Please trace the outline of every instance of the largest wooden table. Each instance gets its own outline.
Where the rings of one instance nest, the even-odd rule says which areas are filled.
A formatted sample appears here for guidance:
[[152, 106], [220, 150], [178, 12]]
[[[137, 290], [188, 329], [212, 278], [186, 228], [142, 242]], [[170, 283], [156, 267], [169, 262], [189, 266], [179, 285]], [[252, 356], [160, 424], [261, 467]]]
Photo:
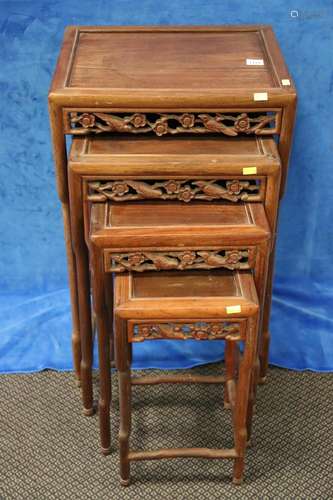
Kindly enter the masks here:
[[[111, 132], [160, 135], [185, 133], [202, 134], [213, 133], [237, 136], [241, 134], [275, 135], [283, 167], [281, 197], [284, 189], [293, 130], [296, 101], [296, 92], [272, 29], [268, 26], [154, 27], [73, 27], [67, 28], [49, 95], [49, 106], [58, 191], [62, 206], [64, 221], [70, 284], [73, 322], [73, 341], [74, 363], [77, 375], [90, 370], [91, 350], [81, 357], [81, 350], [92, 344], [90, 294], [85, 293], [90, 281], [87, 249], [83, 238], [71, 238], [76, 228], [71, 228], [67, 173], [67, 157], [65, 136]], [[269, 323], [274, 253], [271, 260], [269, 282], [265, 305], [263, 333], [264, 342], [261, 357], [261, 377], [265, 376], [267, 364], [269, 339]], [[183, 118], [187, 112], [195, 115], [195, 122]], [[87, 411], [93, 404], [89, 395], [84, 405]], [[87, 394], [91, 393], [91, 383], [87, 382], [83, 392]]]

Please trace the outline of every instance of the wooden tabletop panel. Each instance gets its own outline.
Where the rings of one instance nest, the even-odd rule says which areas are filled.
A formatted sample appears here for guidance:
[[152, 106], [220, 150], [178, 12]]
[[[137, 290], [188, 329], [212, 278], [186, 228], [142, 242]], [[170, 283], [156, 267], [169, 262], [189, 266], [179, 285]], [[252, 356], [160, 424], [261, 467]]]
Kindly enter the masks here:
[[79, 103], [100, 106], [101, 100], [108, 106], [125, 106], [134, 102], [162, 106], [187, 96], [194, 103], [198, 105], [203, 101], [217, 104], [253, 104], [253, 92], [270, 91], [272, 104], [277, 104], [288, 101], [288, 94], [296, 95], [294, 87], [271, 27], [267, 26], [153, 27], [80, 27], [72, 26], [66, 30], [62, 49], [51, 88], [50, 99], [68, 106]]
[[[88, 88], [132, 89], [206, 89], [278, 87], [279, 83], [272, 71], [268, 55], [260, 31], [199, 32], [195, 37], [192, 32], [80, 32], [67, 85], [71, 87]], [[264, 66], [253, 66], [245, 64], [247, 59], [264, 60]]]
[[154, 272], [115, 274], [114, 279], [115, 295], [117, 299], [115, 307], [116, 313], [121, 317], [129, 319], [146, 319], [162, 318], [167, 319], [168, 317], [185, 319], [190, 318], [228, 317], [227, 307], [237, 305], [238, 307], [231, 316], [243, 318], [249, 315], [256, 314], [258, 310], [258, 299], [251, 271], [237, 271], [232, 273], [226, 270], [213, 271], [187, 271], [180, 273], [170, 271], [161, 273]]
[[107, 227], [153, 227], [157, 230], [162, 226], [209, 226], [224, 225], [228, 226], [235, 225], [251, 225], [254, 223], [252, 219], [250, 209], [248, 209], [246, 204], [237, 204], [235, 205], [218, 202], [212, 202], [208, 204], [204, 202], [193, 202], [190, 204], [179, 204], [179, 201], [167, 201], [155, 202], [150, 200], [141, 202], [107, 204], [108, 214], [106, 218]]
[[238, 283], [238, 274], [227, 270], [214, 270], [214, 272], [208, 271], [183, 271], [182, 273], [169, 271], [162, 272], [164, 274], [153, 272], [137, 273], [132, 275], [132, 297], [135, 298], [189, 297], [224, 297], [241, 296], [240, 287]]
[[127, 134], [103, 134], [99, 136], [74, 137], [69, 157], [69, 167], [86, 175], [95, 173], [126, 176], [130, 172], [134, 175], [149, 175], [153, 173], [175, 175], [207, 175], [211, 170], [215, 176], [221, 170], [225, 175], [231, 166], [242, 168], [249, 166], [256, 166], [259, 172], [262, 167], [268, 167], [272, 172], [280, 169], [280, 162], [276, 144], [271, 137], [248, 137], [240, 136], [236, 138], [221, 136], [209, 136], [202, 137], [190, 136], [164, 137], [163, 140], [154, 136], [135, 136]]

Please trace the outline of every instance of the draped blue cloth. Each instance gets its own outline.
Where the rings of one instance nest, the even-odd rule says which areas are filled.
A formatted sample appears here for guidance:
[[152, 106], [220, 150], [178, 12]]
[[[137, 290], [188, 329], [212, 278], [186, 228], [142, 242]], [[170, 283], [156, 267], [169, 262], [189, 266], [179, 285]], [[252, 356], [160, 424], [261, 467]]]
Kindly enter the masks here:
[[[281, 209], [271, 327], [272, 339], [269, 362], [283, 367], [324, 371], [333, 370], [332, 298], [333, 294], [333, 235], [332, 224], [333, 148], [332, 144], [333, 78], [331, 59], [333, 48], [333, 13], [331, 0], [312, 0], [291, 7], [287, 0], [271, 0], [267, 2], [244, 0], [162, 0], [158, 2], [129, 0], [79, 0], [51, 2], [44, 0], [25, 2], [14, 0], [0, 3], [0, 91], [1, 101], [0, 180], [0, 372], [23, 372], [52, 368], [60, 370], [71, 369], [71, 322], [60, 206], [56, 194], [47, 109], [47, 92], [61, 43], [64, 27], [70, 24], [272, 24], [297, 87], [299, 100], [293, 151], [290, 164], [288, 186]], [[134, 363], [136, 367], [181, 368], [223, 359], [223, 342], [159, 341], [135, 344]]]
[[[13, 295], [11, 298], [0, 296], [1, 315], [0, 356], [0, 372], [27, 372], [49, 368], [60, 370], [72, 369], [71, 344], [71, 321], [68, 289], [62, 289], [55, 292], [41, 295]], [[332, 291], [312, 282], [308, 283], [304, 280], [285, 283], [278, 279], [275, 285], [271, 325], [272, 337], [270, 356], [270, 362], [281, 367], [303, 370], [308, 369], [320, 371], [332, 371], [333, 343], [330, 337], [333, 327], [333, 320], [331, 316], [333, 305]], [[224, 341], [180, 341], [160, 340], [134, 344], [133, 363], [134, 368], [184, 368], [216, 361], [223, 359]], [[96, 347], [94, 366], [98, 367]]]

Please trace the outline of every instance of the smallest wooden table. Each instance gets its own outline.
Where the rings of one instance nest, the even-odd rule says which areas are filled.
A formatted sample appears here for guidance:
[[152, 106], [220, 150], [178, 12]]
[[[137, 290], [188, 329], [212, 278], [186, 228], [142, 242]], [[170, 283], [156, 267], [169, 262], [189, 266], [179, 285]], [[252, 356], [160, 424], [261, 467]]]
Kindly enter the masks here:
[[[258, 330], [259, 308], [255, 285], [250, 271], [186, 271], [179, 273], [170, 271], [161, 273], [151, 272], [118, 274], [115, 278], [115, 320], [116, 354], [119, 382], [120, 414], [120, 428], [119, 432], [121, 485], [128, 485], [130, 476], [130, 461], [185, 457], [197, 457], [214, 459], [225, 458], [234, 460], [233, 481], [236, 485], [242, 481], [244, 465], [244, 457], [251, 424], [252, 407], [251, 394], [251, 381], [254, 375]], [[135, 384], [212, 382], [211, 377], [192, 378], [165, 376], [158, 379], [152, 377], [130, 378], [132, 342], [155, 341], [166, 338], [181, 341], [188, 339], [211, 341], [221, 339], [232, 345], [231, 351], [237, 350], [241, 360], [236, 371], [234, 366], [227, 359], [226, 389], [233, 416], [234, 444], [232, 448], [217, 449], [201, 448], [174, 448], [149, 451], [130, 451], [129, 440], [131, 424], [131, 386]], [[243, 354], [239, 354], [239, 342], [244, 344]], [[110, 377], [110, 374], [103, 371], [100, 377]], [[215, 382], [222, 381], [220, 376]]]

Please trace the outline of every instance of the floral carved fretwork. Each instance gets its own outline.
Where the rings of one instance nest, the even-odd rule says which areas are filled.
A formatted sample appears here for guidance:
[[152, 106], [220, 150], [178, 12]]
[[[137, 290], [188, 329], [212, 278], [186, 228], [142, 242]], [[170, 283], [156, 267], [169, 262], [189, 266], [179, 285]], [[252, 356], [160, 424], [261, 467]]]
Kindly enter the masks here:
[[153, 132], [157, 135], [188, 133], [195, 134], [220, 133], [229, 136], [236, 136], [240, 134], [249, 134], [262, 135], [279, 133], [280, 111], [271, 111], [267, 114], [255, 112], [237, 112], [225, 114], [217, 112], [211, 113], [137, 113], [128, 114], [92, 111], [66, 111], [65, 124], [66, 133], [77, 135], [108, 132], [115, 133], [131, 133], [136, 134]]
[[210, 201], [224, 199], [232, 202], [245, 201], [257, 202], [262, 200], [261, 191], [261, 183], [260, 179], [254, 180], [183, 180], [149, 181], [124, 180], [116, 181], [96, 181], [88, 183], [88, 200], [94, 202], [101, 202], [109, 200], [116, 201], [130, 201], [148, 199], [173, 200], [179, 200], [185, 202], [189, 202], [193, 199]]
[[145, 340], [164, 339], [174, 339], [185, 340], [189, 339], [202, 340], [212, 340], [217, 339], [234, 340], [236, 341], [241, 340], [240, 323], [218, 322], [197, 322], [195, 323], [168, 323], [148, 324], [142, 323], [133, 325], [131, 340], [133, 342], [141, 342]]
[[231, 270], [240, 269], [248, 269], [252, 267], [252, 263], [253, 257], [251, 249], [244, 249], [240, 250], [236, 249], [227, 250], [194, 250], [172, 251], [139, 251], [128, 253], [115, 253], [110, 250], [105, 250], [105, 272], [113, 272], [138, 271], [136, 272], [167, 270], [202, 269], [226, 268]]

